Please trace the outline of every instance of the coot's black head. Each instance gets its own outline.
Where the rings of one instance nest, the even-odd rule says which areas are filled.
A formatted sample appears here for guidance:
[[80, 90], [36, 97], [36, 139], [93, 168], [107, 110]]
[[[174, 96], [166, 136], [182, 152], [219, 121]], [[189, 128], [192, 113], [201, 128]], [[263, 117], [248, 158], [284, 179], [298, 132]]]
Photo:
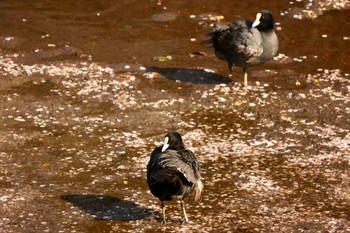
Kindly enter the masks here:
[[266, 11], [268, 10], [264, 10], [256, 14], [256, 19], [253, 23], [252, 27], [254, 27], [258, 29], [260, 31], [272, 31], [274, 28], [274, 19], [271, 13], [272, 12]]
[[183, 143], [181, 135], [177, 132], [168, 132], [164, 139], [164, 144], [162, 148], [162, 152], [166, 150], [167, 149], [171, 149], [178, 150], [185, 149], [185, 147]]

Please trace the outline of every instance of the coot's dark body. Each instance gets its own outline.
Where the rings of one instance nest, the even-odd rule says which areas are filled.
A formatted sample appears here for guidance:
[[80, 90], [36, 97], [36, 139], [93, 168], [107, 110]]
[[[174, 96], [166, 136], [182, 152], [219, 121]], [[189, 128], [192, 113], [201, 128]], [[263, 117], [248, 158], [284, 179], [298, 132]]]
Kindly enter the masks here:
[[164, 201], [180, 200], [186, 223], [188, 220], [183, 202], [186, 197], [190, 195], [193, 190], [195, 193], [195, 199], [199, 201], [203, 186], [199, 170], [199, 164], [197, 159], [193, 152], [185, 148], [180, 134], [176, 132], [170, 132], [165, 137], [165, 142], [163, 146], [157, 148], [152, 152], [150, 160], [147, 166], [147, 180], [149, 188], [152, 194], [160, 200], [163, 214], [163, 222], [166, 223], [165, 216], [165, 210]]
[[256, 20], [253, 22], [249, 20], [239, 19], [234, 21], [227, 25], [219, 26], [221, 25], [214, 25], [209, 42], [211, 43], [215, 50], [215, 54], [219, 59], [227, 61], [229, 69], [232, 73], [232, 66], [235, 65], [243, 68], [244, 74], [244, 85], [247, 86], [247, 68], [264, 63], [272, 59], [278, 53], [278, 38], [274, 31], [274, 20], [272, 14], [268, 11], [262, 11], [257, 14]]

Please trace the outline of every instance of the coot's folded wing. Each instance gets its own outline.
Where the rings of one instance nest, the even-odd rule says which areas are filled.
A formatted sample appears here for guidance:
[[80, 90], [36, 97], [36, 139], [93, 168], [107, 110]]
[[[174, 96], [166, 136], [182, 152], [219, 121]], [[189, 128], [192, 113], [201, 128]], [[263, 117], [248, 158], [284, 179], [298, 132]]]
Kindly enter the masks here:
[[258, 30], [251, 27], [252, 22], [245, 20], [235, 20], [228, 25], [222, 26], [214, 25], [214, 30], [212, 33], [212, 42], [215, 49], [218, 53], [223, 55], [228, 61], [233, 62], [252, 62], [256, 57], [260, 56], [263, 52], [262, 39], [260, 34]]
[[172, 168], [183, 174], [186, 179], [190, 182], [194, 184], [198, 182], [199, 176], [199, 167], [198, 162], [195, 156], [192, 151], [186, 150], [177, 151], [173, 150], [166, 150], [166, 151], [162, 153], [159, 157], [159, 164], [165, 168]]

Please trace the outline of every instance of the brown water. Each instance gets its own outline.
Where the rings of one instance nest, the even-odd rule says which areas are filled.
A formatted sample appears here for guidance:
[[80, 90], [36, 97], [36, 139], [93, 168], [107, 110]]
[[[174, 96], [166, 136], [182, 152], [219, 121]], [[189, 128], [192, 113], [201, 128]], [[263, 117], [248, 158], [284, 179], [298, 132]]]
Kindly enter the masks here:
[[[218, 1], [136, 1], [0, 1], [0, 84], [1, 100], [0, 121], [2, 126], [0, 137], [0, 232], [263, 232], [350, 232], [350, 134], [349, 62], [350, 56], [350, 1]], [[202, 201], [198, 204], [188, 200], [187, 209], [191, 224], [181, 225], [181, 211], [177, 203], [167, 203], [168, 226], [160, 225], [159, 201], [150, 194], [146, 182], [146, 166], [151, 150], [160, 143], [168, 130], [177, 130], [183, 135], [185, 143], [196, 153], [201, 163], [205, 189]], [[249, 70], [249, 91], [242, 90], [243, 71], [237, 67], [230, 76], [226, 63], [216, 59], [213, 52], [202, 45], [213, 21], [210, 16], [224, 16], [223, 23], [239, 17], [253, 19], [260, 9], [268, 9], [274, 13], [280, 45], [279, 54], [274, 61]], [[157, 61], [158, 57], [171, 55], [172, 59], [167, 61]]]

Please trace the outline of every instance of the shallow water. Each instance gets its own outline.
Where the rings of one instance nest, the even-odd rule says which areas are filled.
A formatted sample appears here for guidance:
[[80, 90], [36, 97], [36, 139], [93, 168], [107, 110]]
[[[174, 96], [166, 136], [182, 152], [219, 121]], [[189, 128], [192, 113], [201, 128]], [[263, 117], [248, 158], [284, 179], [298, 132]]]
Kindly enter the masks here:
[[[0, 52], [1, 132], [0, 151], [0, 232], [197, 232], [345, 232], [350, 231], [350, 164], [350, 126], [349, 69], [350, 18], [348, 1], [280, 1], [242, 2], [222, 1], [218, 2], [198, 1], [62, 1], [58, 3], [41, 1], [1, 1], [0, 6]], [[181, 210], [177, 203], [167, 203], [168, 226], [160, 225], [159, 201], [150, 194], [146, 182], [146, 165], [151, 151], [162, 142], [163, 137], [168, 130], [177, 130], [182, 134], [185, 142], [197, 155], [201, 163], [205, 189], [202, 201], [198, 204], [188, 200], [187, 209], [191, 224], [181, 226]], [[228, 73], [227, 64], [216, 59], [212, 50], [202, 45], [213, 21], [223, 16], [222, 24], [238, 17], [254, 19], [256, 12], [266, 8], [273, 12], [280, 44], [279, 55], [271, 62], [249, 70], [249, 91], [242, 90], [243, 74], [241, 68], [235, 68], [232, 75]], [[171, 55], [171, 60], [159, 61], [160, 56], [165, 57]]]

